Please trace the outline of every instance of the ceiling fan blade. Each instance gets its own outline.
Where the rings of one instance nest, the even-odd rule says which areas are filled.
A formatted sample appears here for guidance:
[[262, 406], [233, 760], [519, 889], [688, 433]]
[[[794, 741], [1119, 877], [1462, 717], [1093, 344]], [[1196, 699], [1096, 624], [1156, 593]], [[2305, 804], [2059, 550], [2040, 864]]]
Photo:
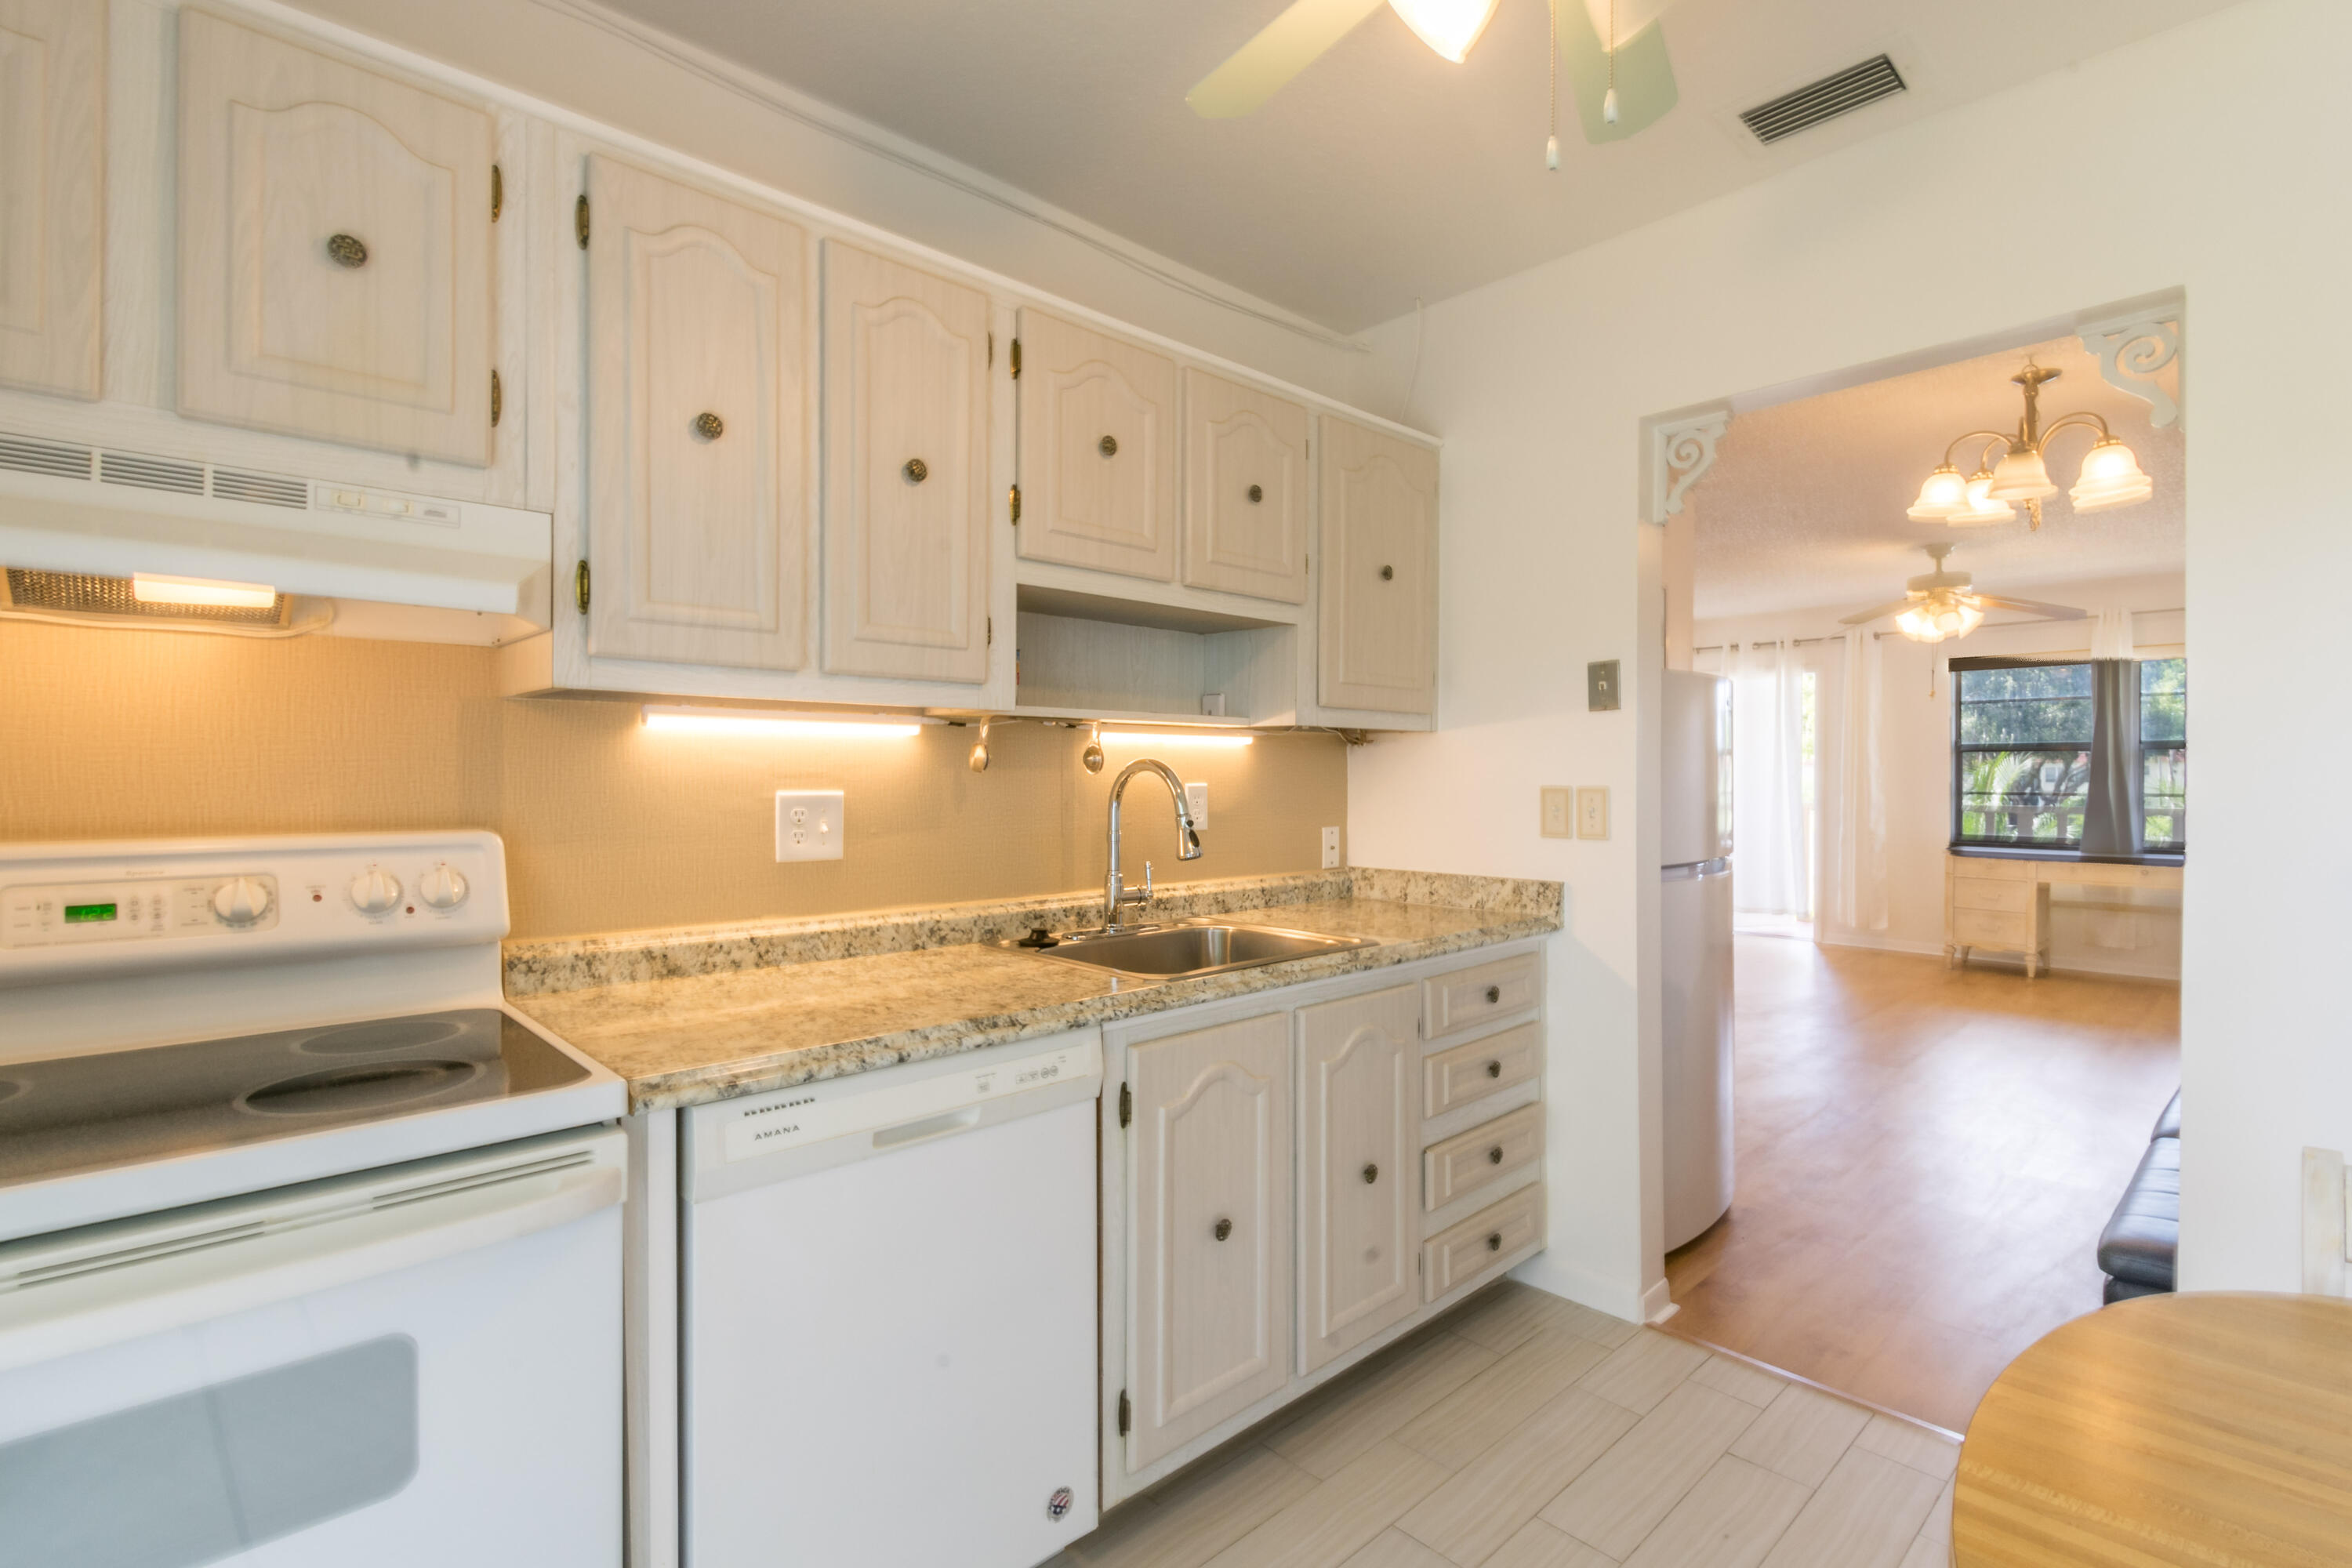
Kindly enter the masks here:
[[[1628, 10], [1621, 6], [1615, 67], [1618, 117], [1613, 124], [1605, 118], [1604, 105], [1611, 80], [1609, 53], [1585, 6], [1562, 3], [1559, 30], [1562, 66], [1576, 102], [1580, 122], [1587, 143], [1599, 144], [1630, 138], [1664, 116], [1678, 102], [1678, 90], [1661, 27], [1654, 19], [1637, 32], [1627, 27]], [[1652, 16], [1662, 6], [1650, 6]]]
[[1385, 0], [1297, 0], [1285, 11], [1190, 90], [1184, 101], [1202, 119], [1241, 118], [1253, 112], [1383, 4]]
[[2000, 595], [1977, 594], [1969, 596], [1982, 608], [2021, 611], [2056, 620], [2090, 619], [2090, 612], [2079, 608]]
[[1860, 626], [1900, 612], [1911, 607], [1919, 601], [1906, 596], [1906, 599], [1886, 604], [1867, 611], [1843, 617], [1840, 624], [1849, 626]]

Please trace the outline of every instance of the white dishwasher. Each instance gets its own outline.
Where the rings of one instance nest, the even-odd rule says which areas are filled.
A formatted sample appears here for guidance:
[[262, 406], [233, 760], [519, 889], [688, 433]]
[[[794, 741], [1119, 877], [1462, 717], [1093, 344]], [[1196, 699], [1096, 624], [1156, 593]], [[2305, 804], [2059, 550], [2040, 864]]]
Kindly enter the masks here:
[[1088, 1030], [691, 1108], [681, 1114], [683, 1552], [688, 1568], [1030, 1568], [1097, 1525], [1097, 1103], [1102, 1077], [1099, 1033]]

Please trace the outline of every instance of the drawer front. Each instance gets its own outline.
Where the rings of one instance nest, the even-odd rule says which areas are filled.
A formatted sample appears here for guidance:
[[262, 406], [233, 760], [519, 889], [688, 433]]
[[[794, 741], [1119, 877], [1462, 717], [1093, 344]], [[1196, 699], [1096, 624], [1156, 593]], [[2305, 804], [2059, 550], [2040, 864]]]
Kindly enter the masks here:
[[1424, 1210], [1433, 1211], [1514, 1173], [1541, 1156], [1543, 1144], [1543, 1106], [1539, 1103], [1522, 1108], [1429, 1148], [1424, 1152]]
[[1424, 1301], [1434, 1301], [1502, 1258], [1540, 1240], [1544, 1220], [1544, 1188], [1539, 1182], [1527, 1186], [1423, 1243], [1423, 1265]]
[[2033, 895], [2033, 884], [2012, 881], [1995, 881], [1974, 878], [1956, 878], [1953, 886], [1953, 902], [1955, 910], [2020, 913], [2025, 910]]
[[1426, 1037], [1437, 1037], [1475, 1026], [1486, 1019], [1527, 1010], [1538, 1004], [1540, 982], [1538, 954], [1525, 954], [1442, 975], [1423, 982], [1423, 1031]]
[[1423, 1117], [1433, 1118], [1536, 1078], [1541, 1068], [1542, 1035], [1538, 1025], [1528, 1024], [1432, 1055], [1423, 1059]]
[[2025, 913], [2000, 913], [1972, 910], [1958, 910], [1954, 912], [1952, 923], [1953, 942], [1965, 946], [1981, 946], [2023, 950], [2027, 944], [2028, 918]]

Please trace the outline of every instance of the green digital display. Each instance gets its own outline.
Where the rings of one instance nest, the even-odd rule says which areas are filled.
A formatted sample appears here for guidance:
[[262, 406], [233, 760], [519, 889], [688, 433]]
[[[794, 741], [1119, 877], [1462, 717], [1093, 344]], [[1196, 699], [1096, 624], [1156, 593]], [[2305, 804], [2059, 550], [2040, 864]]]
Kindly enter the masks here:
[[65, 906], [63, 913], [66, 923], [85, 923], [112, 921], [118, 917], [118, 904], [111, 902], [105, 903], [72, 904]]

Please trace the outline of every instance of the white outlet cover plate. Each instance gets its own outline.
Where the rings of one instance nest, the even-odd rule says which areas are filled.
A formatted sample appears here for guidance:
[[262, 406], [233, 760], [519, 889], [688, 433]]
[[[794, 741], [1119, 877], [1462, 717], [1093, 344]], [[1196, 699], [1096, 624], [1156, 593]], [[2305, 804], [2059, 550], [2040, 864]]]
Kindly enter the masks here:
[[1204, 782], [1187, 782], [1184, 786], [1187, 804], [1197, 829], [1205, 831], [1208, 826], [1208, 784]]
[[777, 791], [775, 797], [775, 857], [778, 862], [835, 859], [843, 858], [845, 795], [841, 790]]
[[1542, 786], [1540, 790], [1540, 835], [1547, 837], [1568, 838], [1573, 837], [1574, 793], [1572, 786]]
[[1606, 839], [1610, 837], [1609, 819], [1609, 789], [1605, 786], [1577, 786], [1575, 793], [1577, 817], [1577, 837], [1586, 839]]

